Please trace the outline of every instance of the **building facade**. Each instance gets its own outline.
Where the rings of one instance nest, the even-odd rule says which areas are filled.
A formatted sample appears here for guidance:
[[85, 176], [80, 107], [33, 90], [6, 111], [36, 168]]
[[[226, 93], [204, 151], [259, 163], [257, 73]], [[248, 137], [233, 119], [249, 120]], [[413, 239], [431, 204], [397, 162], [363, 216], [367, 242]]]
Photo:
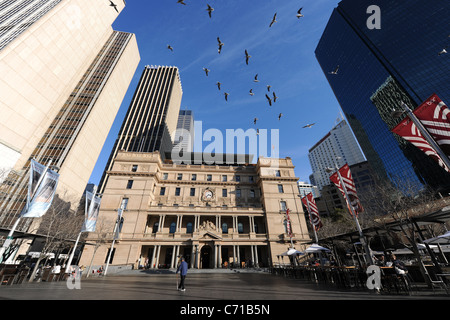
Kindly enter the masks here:
[[[278, 260], [277, 256], [286, 251], [292, 245], [301, 251], [310, 239], [300, 199], [293, 165], [290, 158], [277, 160], [278, 167], [272, 166], [274, 159], [260, 158], [257, 164], [240, 165], [236, 164], [218, 165], [197, 164], [193, 165], [181, 165], [162, 160], [159, 152], [147, 153], [119, 152], [114, 160], [103, 195], [96, 232], [89, 234], [79, 265], [89, 266], [91, 262], [95, 266], [105, 265], [112, 245], [114, 226], [118, 216], [118, 209], [123, 208], [123, 223], [111, 255], [110, 265], [131, 265], [135, 268], [143, 267], [156, 268], [175, 268], [179, 256], [184, 256], [191, 268], [218, 268], [230, 266], [267, 266]], [[289, 208], [289, 225], [286, 212]]]
[[310, 161], [316, 186], [321, 190], [322, 188], [330, 183], [329, 176], [331, 175], [325, 170], [328, 168], [335, 168], [336, 165], [340, 167], [346, 164], [352, 165], [366, 160], [349, 126], [345, 120], [343, 120], [338, 124], [309, 150], [308, 156]]
[[[7, 12], [9, 19], [1, 22], [5, 29], [20, 30], [0, 51], [0, 101], [0, 111], [3, 116], [0, 120], [0, 149], [6, 150], [7, 159], [2, 158], [4, 154], [0, 152], [0, 166], [8, 171], [1, 186], [0, 223], [1, 227], [11, 227], [25, 204], [29, 172], [29, 163], [32, 158], [45, 165], [51, 160], [60, 175], [57, 192], [59, 197], [76, 205], [81, 197], [113, 122], [140, 60], [135, 34], [114, 31], [111, 25], [125, 5], [124, 1], [117, 1], [117, 11], [106, 1], [66, 1], [4, 1], [0, 10]], [[28, 220], [20, 228], [27, 228]]]
[[174, 67], [146, 66], [143, 72], [117, 138], [104, 172], [100, 182], [99, 192], [102, 193], [109, 177], [107, 172], [112, 169], [113, 161], [119, 151], [140, 152], [149, 152], [160, 151], [163, 157], [168, 153], [172, 152], [179, 116], [182, 94], [182, 88], [178, 68]]
[[[401, 1], [397, 0], [356, 1], [352, 0], [343, 0], [333, 12], [316, 50], [316, 56], [331, 87], [344, 112], [367, 159], [378, 176], [383, 179], [388, 178], [396, 184], [402, 181], [417, 185], [418, 189], [429, 186], [444, 193], [449, 190], [450, 183], [446, 172], [418, 149], [401, 141], [390, 132], [394, 124], [400, 122], [403, 118], [396, 119], [392, 117], [392, 109], [398, 110], [402, 101], [414, 109], [435, 93], [445, 102], [449, 103], [450, 60], [448, 54], [440, 54], [450, 43], [448, 32], [450, 3], [437, 0], [428, 1], [422, 0]], [[381, 23], [378, 29], [371, 26], [374, 18]], [[367, 10], [374, 7], [379, 8], [377, 12]], [[331, 72], [339, 67], [337, 73]]]
[[194, 124], [194, 120], [193, 111], [189, 110], [180, 110], [175, 136], [174, 147], [174, 151], [181, 151], [190, 153], [194, 152], [195, 131]]

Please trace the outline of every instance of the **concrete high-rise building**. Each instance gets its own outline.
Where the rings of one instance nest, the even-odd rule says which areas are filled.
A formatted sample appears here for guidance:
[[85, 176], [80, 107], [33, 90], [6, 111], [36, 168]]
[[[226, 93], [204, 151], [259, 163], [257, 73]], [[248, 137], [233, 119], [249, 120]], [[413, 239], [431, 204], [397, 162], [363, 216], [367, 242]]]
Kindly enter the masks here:
[[[332, 14], [316, 49], [316, 56], [324, 73], [369, 163], [375, 171], [377, 176], [383, 179], [389, 178], [400, 187], [405, 180], [408, 185], [416, 185], [418, 190], [426, 186], [439, 190], [443, 194], [450, 192], [450, 180], [448, 174], [432, 159], [417, 148], [390, 132], [393, 127], [403, 119], [406, 115], [396, 118], [392, 116], [392, 109], [399, 110], [402, 101], [413, 110], [435, 93], [449, 106], [450, 100], [450, 64], [449, 53], [443, 53], [443, 49], [450, 45], [448, 25], [450, 24], [450, 1], [428, 0], [342, 0]], [[337, 74], [331, 72], [339, 66]]]
[[299, 195], [300, 193], [301, 197], [304, 197], [310, 193], [312, 193], [315, 199], [316, 198], [320, 197], [320, 192], [317, 186], [311, 184], [303, 181], [299, 181], [298, 183]]
[[159, 151], [164, 159], [166, 152], [171, 152], [174, 144], [179, 115], [182, 96], [182, 88], [178, 68], [174, 67], [150, 66], [146, 66], [143, 72], [126, 115], [105, 169], [100, 184], [99, 192], [103, 192], [106, 183], [115, 158], [119, 151], [138, 152], [150, 152]]
[[309, 150], [309, 155], [308, 155], [311, 165], [316, 186], [321, 190], [325, 186], [330, 184], [330, 174], [325, 170], [328, 168], [335, 168], [336, 165], [340, 167], [346, 164], [351, 165], [365, 161], [365, 158], [350, 128], [345, 120], [343, 120], [338, 124]]
[[24, 205], [28, 181], [29, 161], [33, 158], [45, 165], [50, 160], [58, 168], [60, 175], [57, 193], [62, 199], [77, 204], [82, 195], [113, 122], [140, 60], [136, 39], [133, 34], [114, 31], [111, 25], [125, 6], [125, 1], [117, 1], [116, 7], [110, 6], [110, 1], [73, 0], [55, 1], [3, 1], [0, 6], [0, 115], [0, 170], [9, 172], [1, 185], [0, 214], [0, 226], [11, 226]]
[[189, 110], [181, 110], [179, 114], [178, 122], [176, 131], [175, 136], [174, 149], [179, 151], [183, 150], [183, 152], [193, 152], [194, 150], [195, 132], [193, 111]]

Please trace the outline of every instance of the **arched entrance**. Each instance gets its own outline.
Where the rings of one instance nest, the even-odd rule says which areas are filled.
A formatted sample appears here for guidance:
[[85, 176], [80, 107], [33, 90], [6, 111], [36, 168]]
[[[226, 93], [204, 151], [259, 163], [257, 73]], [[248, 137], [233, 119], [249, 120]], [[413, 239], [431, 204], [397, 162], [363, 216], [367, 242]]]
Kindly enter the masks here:
[[208, 245], [204, 245], [201, 250], [200, 255], [200, 265], [201, 269], [207, 269], [212, 267], [211, 258], [212, 260], [212, 251], [210, 246]]

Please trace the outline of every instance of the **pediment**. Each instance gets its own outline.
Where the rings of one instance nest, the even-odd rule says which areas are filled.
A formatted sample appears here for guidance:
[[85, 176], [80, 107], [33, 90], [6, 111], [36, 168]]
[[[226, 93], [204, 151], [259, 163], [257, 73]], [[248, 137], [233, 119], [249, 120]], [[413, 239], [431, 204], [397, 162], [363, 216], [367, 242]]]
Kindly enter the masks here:
[[200, 235], [199, 240], [221, 240], [223, 239], [219, 236], [209, 231], [207, 231]]

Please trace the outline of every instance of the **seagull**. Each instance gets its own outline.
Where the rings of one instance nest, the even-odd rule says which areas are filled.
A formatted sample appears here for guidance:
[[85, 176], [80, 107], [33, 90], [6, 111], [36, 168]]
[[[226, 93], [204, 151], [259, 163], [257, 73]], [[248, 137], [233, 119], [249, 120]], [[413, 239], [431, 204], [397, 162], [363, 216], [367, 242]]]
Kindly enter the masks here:
[[181, 4], [186, 5], [184, 2], [184, 0], [178, 0], [177, 3]]
[[339, 64], [333, 71], [329, 72], [329, 74], [337, 75], [340, 67]]
[[271, 86], [272, 85], [267, 85], [267, 89], [269, 93], [270, 92]]
[[254, 82], [258, 82], [260, 81], [256, 78], [258, 78], [258, 74], [256, 74], [254, 78]]
[[225, 44], [223, 43], [222, 43], [219, 37], [217, 37], [218, 45], [218, 52], [220, 55], [223, 45]]
[[210, 70], [206, 68], [203, 68], [204, 72], [205, 70], [206, 75], [207, 77]]
[[253, 120], [254, 124], [256, 124], [259, 119], [258, 118], [254, 118], [254, 122]]
[[226, 102], [227, 100], [228, 102], [228, 97], [229, 93], [225, 92], [224, 94]]
[[270, 106], [272, 106], [272, 100], [266, 93], [265, 97], [266, 97], [268, 101]]
[[173, 47], [171, 45], [167, 45], [167, 48], [173, 52]]
[[222, 83], [218, 82], [215, 84], [218, 86], [218, 90], [221, 90], [221, 84]]
[[274, 14], [276, 15], [274, 15], [272, 20], [269, 26], [269, 27], [273, 27], [272, 26], [276, 21], [277, 23], [276, 19], [277, 13]]
[[114, 2], [110, 0], [110, 5], [112, 8], [113, 6], [117, 13], [118, 12], [119, 12], [117, 8], [117, 6]]
[[300, 8], [297, 13], [297, 15], [296, 15], [298, 19], [302, 17], [304, 17], [304, 16], [301, 12], [303, 8]]
[[275, 93], [274, 91], [273, 94], [273, 101], [276, 102], [277, 98], [278, 98]]
[[303, 127], [304, 128], [310, 128], [316, 124], [314, 123], [310, 124], [309, 124]]
[[207, 6], [208, 8], [205, 10], [208, 11], [209, 16], [211, 19], [211, 14], [213, 10], [214, 12], [214, 8], [212, 8], [208, 3]]
[[249, 55], [247, 50], [245, 50], [246, 62], [247, 66], [248, 65], [249, 59], [251, 56]]
[[249, 95], [253, 96], [254, 94], [252, 90], [253, 89], [250, 89], [249, 94]]
[[446, 46], [442, 51], [438, 53], [439, 56], [443, 54], [444, 54], [448, 53], [446, 49], [448, 48]]
[[281, 112], [278, 117], [278, 120], [280, 120], [283, 115]]

